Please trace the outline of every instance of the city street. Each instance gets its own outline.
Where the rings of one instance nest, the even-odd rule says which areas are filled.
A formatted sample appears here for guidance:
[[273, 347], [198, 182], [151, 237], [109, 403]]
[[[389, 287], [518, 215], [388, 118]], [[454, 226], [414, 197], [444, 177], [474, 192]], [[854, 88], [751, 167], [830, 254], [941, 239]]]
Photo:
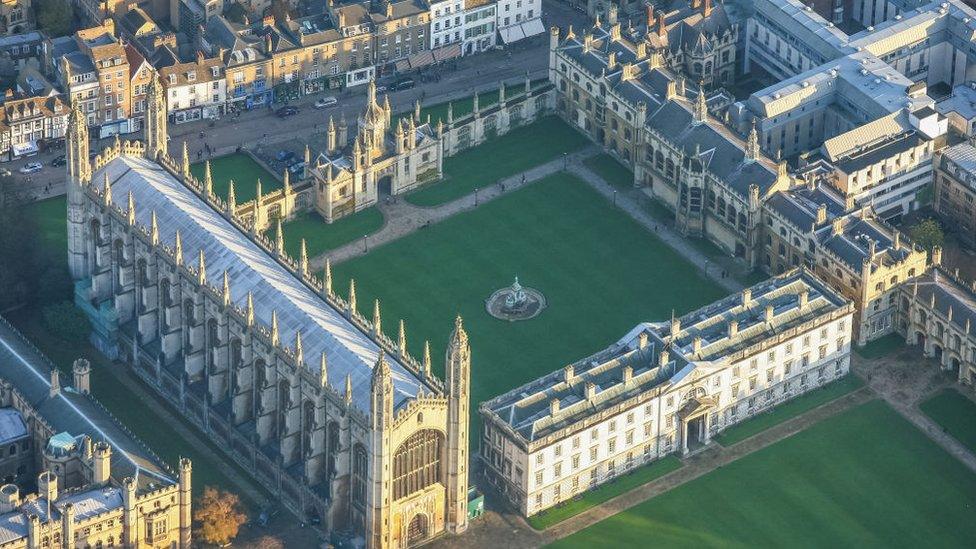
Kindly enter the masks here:
[[[205, 149], [208, 144], [213, 157], [233, 152], [239, 147], [250, 148], [278, 143], [314, 133], [325, 132], [330, 115], [337, 120], [343, 115], [350, 126], [354, 126], [365, 102], [365, 85], [334, 93], [327, 92], [307, 96], [291, 104], [299, 107], [299, 115], [281, 119], [273, 111], [284, 104], [277, 103], [271, 108], [259, 108], [236, 115], [229, 114], [216, 121], [200, 121], [169, 126], [170, 154], [178, 158], [185, 140], [193, 161], [208, 157]], [[469, 96], [474, 93], [496, 89], [501, 81], [520, 82], [528, 75], [532, 79], [546, 78], [548, 59], [548, 34], [544, 33], [501, 50], [460, 58], [455, 69], [429, 69], [425, 74], [435, 79], [426, 83], [415, 77], [417, 84], [415, 88], [389, 94], [393, 112], [410, 111], [418, 98], [425, 106]], [[28, 196], [36, 200], [64, 194], [65, 167], [50, 166], [50, 162], [65, 151], [57, 150], [26, 158], [19, 159], [0, 165], [12, 172], [15, 183]], [[547, 28], [554, 26], [581, 25], [585, 19], [584, 14], [558, 2], [547, 2], [543, 19]], [[337, 106], [325, 109], [314, 109], [315, 100], [333, 94], [340, 100]], [[27, 175], [17, 173], [28, 162], [41, 161], [44, 165], [42, 171]], [[113, 142], [114, 138], [92, 140], [92, 150], [100, 150]], [[124, 139], [140, 139], [141, 132], [120, 136]]]

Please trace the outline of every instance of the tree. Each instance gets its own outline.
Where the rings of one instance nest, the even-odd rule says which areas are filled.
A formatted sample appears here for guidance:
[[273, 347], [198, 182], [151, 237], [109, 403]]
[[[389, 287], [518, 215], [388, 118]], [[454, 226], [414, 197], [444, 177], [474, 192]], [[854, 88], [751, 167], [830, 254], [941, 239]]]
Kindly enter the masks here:
[[246, 515], [241, 511], [239, 498], [236, 494], [220, 491], [213, 487], [209, 486], [204, 489], [203, 495], [195, 507], [194, 514], [194, 520], [197, 524], [196, 537], [204, 542], [217, 545], [227, 545], [237, 536], [240, 527], [246, 520]]
[[937, 246], [941, 247], [944, 243], [945, 237], [942, 229], [938, 222], [931, 218], [927, 218], [919, 222], [910, 228], [909, 234], [913, 242], [921, 246], [930, 253]]
[[42, 318], [44, 326], [49, 332], [65, 342], [74, 343], [79, 343], [86, 340], [91, 330], [90, 324], [85, 314], [70, 301], [66, 301], [42, 307]]
[[74, 29], [73, 18], [73, 10], [70, 2], [65, 2], [62, 0], [35, 0], [33, 4], [35, 12], [35, 19], [39, 28], [43, 30], [51, 37], [56, 37], [68, 35], [72, 33]]

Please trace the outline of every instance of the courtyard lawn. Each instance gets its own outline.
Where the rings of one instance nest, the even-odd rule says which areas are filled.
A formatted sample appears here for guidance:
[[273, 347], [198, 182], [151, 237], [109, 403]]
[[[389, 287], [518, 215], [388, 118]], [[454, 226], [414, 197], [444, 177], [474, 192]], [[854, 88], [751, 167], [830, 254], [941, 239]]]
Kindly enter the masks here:
[[609, 184], [618, 189], [629, 190], [633, 188], [634, 182], [634, 175], [632, 171], [610, 155], [605, 153], [600, 154], [589, 158], [583, 161], [584, 165], [603, 179]]
[[505, 135], [491, 139], [477, 146], [445, 159], [443, 165], [444, 179], [406, 195], [405, 199], [410, 203], [420, 206], [436, 206], [468, 195], [476, 189], [491, 185], [502, 179], [558, 158], [563, 154], [575, 152], [588, 144], [587, 138], [570, 127], [557, 117], [550, 116], [523, 127], [518, 128]]
[[976, 539], [976, 523], [972, 519], [976, 498], [976, 476], [879, 399], [822, 422], [794, 436], [756, 452], [552, 544], [553, 548], [623, 547], [967, 547]]
[[[306, 239], [306, 247], [309, 258], [313, 258], [321, 254], [378, 231], [384, 225], [384, 217], [377, 207], [372, 207], [340, 219], [328, 225], [318, 213], [313, 211], [300, 214], [294, 219], [283, 224], [282, 228], [285, 239], [285, 248], [290, 257], [300, 258], [301, 238]], [[270, 230], [267, 235], [274, 239], [274, 230]]]
[[[259, 178], [262, 184], [262, 192], [266, 193], [281, 188], [282, 184], [276, 177], [248, 155], [243, 153], [233, 153], [233, 154], [217, 157], [210, 159], [214, 194], [226, 200], [230, 179], [235, 182], [235, 197], [238, 204], [253, 200], [256, 196], [256, 183]], [[205, 171], [205, 162], [198, 162], [191, 165], [191, 173], [203, 182]]]
[[864, 383], [860, 378], [853, 374], [849, 374], [843, 378], [835, 381], [797, 397], [768, 411], [725, 430], [714, 439], [725, 447], [744, 440], [761, 432], [854, 391], [862, 387]]
[[905, 347], [905, 341], [903, 337], [895, 333], [891, 333], [871, 342], [862, 347], [854, 347], [857, 354], [866, 359], [874, 359], [884, 357]]
[[672, 455], [656, 461], [637, 469], [632, 472], [584, 493], [576, 499], [571, 500], [558, 507], [551, 508], [541, 513], [526, 519], [532, 527], [538, 530], [542, 530], [625, 493], [682, 467], [683, 463], [676, 457]]
[[921, 410], [953, 437], [972, 451], [976, 453], [976, 404], [957, 390], [949, 387], [920, 405]]
[[[716, 285], [698, 274], [696, 268], [626, 216], [582, 181], [561, 172], [492, 201], [474, 210], [462, 213], [334, 267], [335, 289], [345, 296], [350, 276], [356, 279], [359, 308], [370, 317], [374, 298], [380, 297], [385, 330], [395, 338], [398, 319], [405, 319], [409, 350], [419, 358], [425, 338], [431, 342], [435, 373], [442, 375], [444, 351], [456, 314], [462, 314], [472, 342], [472, 415], [481, 402], [611, 345], [639, 322], [667, 319], [672, 311], [687, 312], [726, 294]], [[511, 285], [516, 274], [523, 285], [540, 290], [548, 299], [548, 308], [531, 321], [505, 322], [489, 316], [484, 301], [497, 289]]]
[[59, 196], [32, 203], [26, 207], [34, 219], [35, 226], [38, 231], [39, 240], [44, 243], [44, 252], [60, 261], [66, 262], [67, 252], [67, 239], [66, 212], [67, 204], [65, 196]]

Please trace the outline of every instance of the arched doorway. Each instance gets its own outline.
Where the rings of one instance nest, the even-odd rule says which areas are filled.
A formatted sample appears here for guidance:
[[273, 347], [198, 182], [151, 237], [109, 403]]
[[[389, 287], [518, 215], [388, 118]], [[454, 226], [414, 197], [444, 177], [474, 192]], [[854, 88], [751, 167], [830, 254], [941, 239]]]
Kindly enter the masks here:
[[959, 371], [960, 366], [960, 362], [958, 358], [952, 357], [949, 362], [949, 367], [950, 371], [954, 373], [958, 373]]
[[411, 520], [408, 526], [408, 532], [407, 540], [410, 547], [422, 541], [428, 537], [429, 531], [429, 525], [427, 516], [423, 514], [418, 513]]
[[379, 179], [378, 186], [378, 194], [381, 196], [388, 196], [392, 194], [392, 175], [385, 175]]

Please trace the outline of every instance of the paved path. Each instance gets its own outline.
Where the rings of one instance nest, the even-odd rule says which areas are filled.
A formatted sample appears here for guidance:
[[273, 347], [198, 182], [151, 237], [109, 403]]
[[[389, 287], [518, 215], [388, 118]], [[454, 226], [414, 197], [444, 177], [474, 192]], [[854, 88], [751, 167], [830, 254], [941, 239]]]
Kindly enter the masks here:
[[731, 292], [736, 292], [742, 289], [743, 285], [730, 276], [722, 276], [723, 272], [728, 272], [728, 267], [709, 258], [688, 242], [689, 237], [680, 234], [671, 227], [671, 220], [660, 219], [654, 216], [649, 209], [641, 205], [641, 200], [650, 200], [638, 191], [632, 190], [621, 192], [608, 183], [600, 176], [581, 163], [574, 163], [569, 166], [569, 171], [587, 183], [642, 226], [653, 233], [667, 245], [698, 268], [701, 273]]
[[972, 471], [976, 472], [976, 455], [967, 447], [945, 432], [943, 428], [931, 419], [920, 409], [919, 405], [945, 388], [952, 386], [957, 386], [954, 377], [941, 370], [935, 360], [924, 357], [918, 348], [906, 347], [879, 359], [857, 361], [855, 365], [860, 375], [865, 378], [869, 386], [883, 398], [889, 405]]
[[469, 548], [488, 548], [497, 547], [499, 539], [505, 539], [506, 547], [523, 548], [538, 547], [568, 536], [620, 512], [625, 511], [650, 499], [800, 432], [821, 421], [840, 414], [875, 398], [870, 388], [861, 388], [728, 447], [724, 447], [714, 443], [706, 449], [683, 460], [683, 467], [557, 524], [542, 532], [535, 531], [522, 519], [510, 513], [502, 514], [490, 511], [483, 518], [473, 522], [468, 531], [459, 538], [444, 538], [431, 543], [435, 547], [455, 547], [460, 543]]
[[395, 203], [380, 203], [378, 207], [384, 215], [384, 225], [379, 231], [368, 236], [365, 243], [360, 239], [318, 256], [311, 261], [315, 269], [322, 269], [327, 255], [334, 265], [353, 257], [364, 255], [369, 250], [398, 239], [426, 226], [463, 212], [472, 210], [480, 205], [521, 188], [533, 182], [563, 170], [567, 163], [571, 165], [588, 156], [595, 154], [597, 147], [590, 145], [582, 150], [534, 167], [500, 180], [496, 183], [453, 201], [435, 207], [421, 207], [410, 204], [404, 200], [399, 200]]

